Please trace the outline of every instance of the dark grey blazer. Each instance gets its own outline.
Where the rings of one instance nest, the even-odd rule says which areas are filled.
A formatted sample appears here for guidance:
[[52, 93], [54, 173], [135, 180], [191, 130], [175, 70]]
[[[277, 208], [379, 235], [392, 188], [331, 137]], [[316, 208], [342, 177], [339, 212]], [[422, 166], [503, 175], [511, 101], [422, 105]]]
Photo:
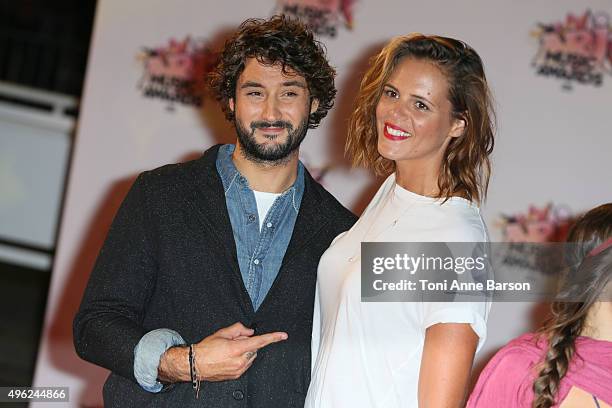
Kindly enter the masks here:
[[[305, 190], [293, 233], [279, 273], [263, 304], [255, 314], [240, 274], [233, 235], [227, 211], [222, 185], [215, 166], [219, 146], [214, 146], [197, 160], [182, 164], [169, 165], [140, 174], [117, 213], [91, 275], [79, 310], [74, 321], [74, 341], [77, 352], [82, 358], [112, 371], [104, 387], [105, 407], [302, 407], [310, 378], [310, 347], [316, 274], [319, 258], [338, 234], [349, 229], [357, 219], [305, 171]], [[194, 343], [237, 320], [261, 333], [286, 331], [290, 339], [261, 349], [252, 367], [237, 381], [203, 382], [199, 400], [195, 399], [190, 383], [181, 383], [157, 395], [140, 389], [133, 376], [133, 351], [143, 334], [157, 328], [170, 328], [180, 333], [187, 342]]]

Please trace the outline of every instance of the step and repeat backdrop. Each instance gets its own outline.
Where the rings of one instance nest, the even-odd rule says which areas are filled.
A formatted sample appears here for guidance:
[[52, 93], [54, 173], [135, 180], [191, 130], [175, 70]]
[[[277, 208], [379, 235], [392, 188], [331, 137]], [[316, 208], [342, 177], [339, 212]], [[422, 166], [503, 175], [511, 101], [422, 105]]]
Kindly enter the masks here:
[[[326, 45], [330, 61], [337, 70], [337, 104], [318, 129], [310, 131], [302, 147], [302, 159], [309, 169], [341, 202], [360, 214], [380, 182], [363, 169], [351, 169], [343, 154], [346, 124], [362, 73], [367, 67], [368, 58], [393, 36], [416, 31], [460, 38], [474, 47], [482, 57], [495, 100], [498, 117], [498, 130], [493, 159], [493, 175], [483, 212], [494, 240], [546, 241], [561, 238], [572, 216], [611, 199], [610, 162], [612, 151], [612, 3], [606, 0], [549, 0], [531, 1], [475, 0], [456, 2], [437, 0], [274, 0], [206, 2], [199, 1], [99, 0], [76, 139], [36, 371], [34, 386], [69, 386], [71, 406], [101, 406], [101, 387], [108, 372], [78, 359], [73, 349], [71, 323], [93, 264], [117, 208], [138, 173], [168, 163], [192, 160], [213, 144], [234, 141], [234, 133], [214, 100], [207, 99], [201, 74], [210, 68], [216, 51], [244, 19], [283, 13], [305, 20]], [[494, 303], [489, 319], [489, 336], [484, 350], [477, 356], [476, 371], [506, 341], [540, 323], [542, 306], [526, 303]]]

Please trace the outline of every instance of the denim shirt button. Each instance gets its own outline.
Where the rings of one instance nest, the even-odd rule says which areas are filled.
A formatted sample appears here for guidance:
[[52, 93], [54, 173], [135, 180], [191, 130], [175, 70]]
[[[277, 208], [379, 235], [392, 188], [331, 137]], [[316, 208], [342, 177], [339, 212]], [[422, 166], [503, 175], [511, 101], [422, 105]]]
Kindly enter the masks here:
[[259, 259], [256, 259], [253, 261], [255, 265], [258, 265], [260, 263]]
[[254, 214], [249, 214], [248, 217], [247, 216], [249, 222], [253, 222], [257, 219], [256, 218]]
[[266, 224], [267, 228], [271, 228], [272, 227], [272, 223], [269, 222]]

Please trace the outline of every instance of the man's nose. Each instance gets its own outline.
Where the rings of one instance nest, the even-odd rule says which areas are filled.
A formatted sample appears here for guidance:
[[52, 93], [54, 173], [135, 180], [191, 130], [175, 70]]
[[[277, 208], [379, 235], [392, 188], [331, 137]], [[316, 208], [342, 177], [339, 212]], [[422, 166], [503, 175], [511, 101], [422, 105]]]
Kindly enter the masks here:
[[272, 122], [280, 119], [280, 111], [278, 108], [278, 103], [275, 98], [269, 96], [264, 103], [262, 115], [262, 119]]

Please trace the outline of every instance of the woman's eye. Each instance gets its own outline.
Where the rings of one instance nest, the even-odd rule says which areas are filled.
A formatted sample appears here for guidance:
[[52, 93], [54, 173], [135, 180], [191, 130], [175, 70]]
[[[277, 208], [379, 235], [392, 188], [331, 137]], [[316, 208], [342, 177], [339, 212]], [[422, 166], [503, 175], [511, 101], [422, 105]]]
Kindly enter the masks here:
[[429, 110], [428, 106], [426, 105], [422, 102], [421, 101], [417, 101], [415, 104], [416, 108], [420, 110]]
[[384, 91], [386, 96], [393, 98], [397, 98], [398, 95], [397, 92], [391, 89], [387, 89]]

